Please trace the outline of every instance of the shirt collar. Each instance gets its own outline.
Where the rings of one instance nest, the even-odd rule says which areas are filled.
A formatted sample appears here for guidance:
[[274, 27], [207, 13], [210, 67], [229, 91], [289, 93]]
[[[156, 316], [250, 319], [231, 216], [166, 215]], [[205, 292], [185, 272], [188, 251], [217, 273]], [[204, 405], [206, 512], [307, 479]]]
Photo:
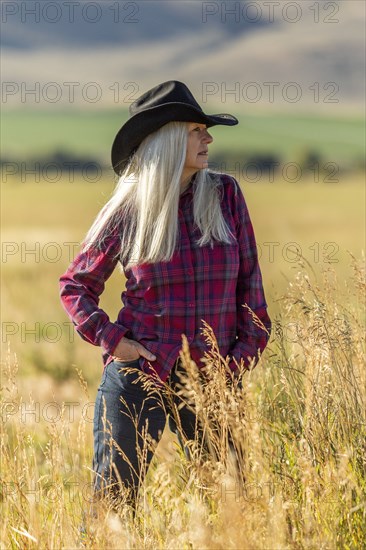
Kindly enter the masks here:
[[179, 196], [182, 197], [190, 194], [193, 195], [193, 193], [195, 185], [197, 172], [192, 176], [192, 177], [188, 186], [184, 192]]

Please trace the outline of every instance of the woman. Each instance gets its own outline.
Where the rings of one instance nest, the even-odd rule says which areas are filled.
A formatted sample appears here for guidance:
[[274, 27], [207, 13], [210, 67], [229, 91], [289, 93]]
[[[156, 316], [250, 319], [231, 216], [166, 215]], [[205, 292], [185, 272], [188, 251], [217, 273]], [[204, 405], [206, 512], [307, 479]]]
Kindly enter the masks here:
[[[228, 368], [235, 374], [243, 366], [255, 365], [268, 340], [271, 324], [267, 311], [253, 230], [244, 198], [235, 178], [208, 171], [208, 146], [213, 140], [207, 128], [216, 125], [233, 126], [239, 122], [231, 115], [206, 115], [185, 85], [177, 81], [168, 81], [148, 91], [131, 105], [129, 119], [117, 133], [112, 149], [112, 165], [120, 178], [112, 197], [98, 215], [87, 235], [82, 250], [60, 279], [62, 303], [81, 337], [103, 349], [104, 369], [96, 401], [94, 423], [94, 451], [95, 491], [101, 494], [117, 494], [119, 486], [130, 489], [131, 503], [135, 502], [138, 487], [153, 456], [153, 450], [147, 449], [143, 469], [140, 458], [149, 435], [157, 442], [164, 428], [169, 407], [160, 390], [165, 382], [175, 387], [178, 379], [183, 333], [188, 339], [191, 356], [200, 368], [204, 367], [204, 356], [207, 346], [201, 332], [203, 319], [214, 331], [222, 357], [226, 357]], [[126, 280], [126, 289], [122, 294], [123, 306], [115, 323], [98, 306], [99, 296], [119, 260], [122, 264]], [[171, 413], [168, 425], [179, 435], [180, 441], [194, 439], [196, 418], [190, 407], [179, 408], [179, 431]], [[149, 376], [157, 391], [150, 392], [141, 381], [140, 371]], [[243, 303], [247, 304], [268, 331], [260, 329]]]

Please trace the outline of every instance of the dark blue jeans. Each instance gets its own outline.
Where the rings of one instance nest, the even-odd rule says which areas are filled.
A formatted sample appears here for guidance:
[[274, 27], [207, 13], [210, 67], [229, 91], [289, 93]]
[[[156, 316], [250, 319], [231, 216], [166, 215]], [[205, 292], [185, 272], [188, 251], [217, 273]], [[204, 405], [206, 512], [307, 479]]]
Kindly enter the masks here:
[[[184, 445], [184, 437], [189, 440], [194, 439], [196, 433], [202, 442], [202, 434], [196, 420], [196, 416], [189, 406], [178, 407], [181, 403], [181, 397], [175, 396], [169, 401], [159, 388], [152, 392], [144, 387], [144, 383], [138, 376], [139, 360], [127, 362], [113, 361], [104, 369], [95, 404], [94, 423], [94, 446], [93, 469], [95, 474], [94, 481], [94, 490], [97, 497], [109, 496], [118, 501], [121, 495], [120, 490], [124, 487], [124, 497], [129, 504], [135, 506], [139, 484], [143, 481], [154, 453], [154, 446], [149, 443], [149, 436], [158, 443], [163, 431], [168, 417], [170, 430], [177, 434], [181, 446], [189, 458], [189, 451]], [[174, 391], [179, 381], [180, 360], [177, 360], [168, 380], [169, 385]], [[134, 368], [133, 372], [127, 371]]]

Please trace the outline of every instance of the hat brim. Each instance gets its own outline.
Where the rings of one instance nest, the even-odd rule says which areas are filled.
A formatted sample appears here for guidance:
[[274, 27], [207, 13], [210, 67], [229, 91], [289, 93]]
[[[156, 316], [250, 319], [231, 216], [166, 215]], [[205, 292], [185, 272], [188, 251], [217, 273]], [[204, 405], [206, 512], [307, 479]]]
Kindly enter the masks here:
[[202, 111], [185, 103], [169, 103], [144, 110], [128, 119], [118, 132], [113, 142], [111, 155], [112, 165], [116, 174], [120, 175], [127, 163], [129, 158], [134, 151], [148, 135], [156, 131], [166, 124], [173, 121], [188, 122], [194, 122], [205, 124], [208, 128], [217, 125], [233, 126], [238, 124], [238, 120], [233, 115], [227, 114], [223, 114], [207, 115]]

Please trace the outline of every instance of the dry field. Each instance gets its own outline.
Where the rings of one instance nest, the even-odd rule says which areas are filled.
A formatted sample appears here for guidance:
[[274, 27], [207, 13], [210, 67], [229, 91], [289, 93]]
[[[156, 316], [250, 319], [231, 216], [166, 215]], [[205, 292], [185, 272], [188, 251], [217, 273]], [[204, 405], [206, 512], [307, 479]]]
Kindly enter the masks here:
[[[166, 430], [141, 491], [137, 514], [134, 520], [123, 505], [118, 515], [104, 507], [97, 507], [98, 520], [90, 516], [93, 402], [101, 371], [100, 351], [73, 335], [58, 300], [58, 276], [67, 268], [70, 253], [111, 191], [110, 185], [88, 186], [82, 183], [34, 184], [15, 183], [2, 189], [7, 204], [2, 223], [2, 402], [1, 463], [2, 501], [1, 548], [52, 549], [90, 548], [251, 549], [358, 549], [366, 546], [366, 412], [365, 331], [364, 215], [362, 178], [358, 179], [331, 186], [306, 182], [294, 186], [283, 183], [243, 186], [261, 250], [261, 264], [273, 327], [271, 339], [259, 365], [252, 372], [243, 374], [242, 388], [225, 383], [224, 368], [215, 349], [215, 338], [206, 327], [211, 346], [212, 375], [205, 386], [198, 386], [185, 344], [181, 353], [187, 370], [186, 386], [194, 397], [199, 416], [212, 445], [209, 455], [202, 454], [197, 443], [192, 445], [193, 459], [188, 462], [171, 434]], [[118, 269], [109, 282], [101, 305], [114, 317], [118, 308], [117, 297], [123, 287]], [[229, 432], [235, 445], [231, 451], [225, 441]]]

